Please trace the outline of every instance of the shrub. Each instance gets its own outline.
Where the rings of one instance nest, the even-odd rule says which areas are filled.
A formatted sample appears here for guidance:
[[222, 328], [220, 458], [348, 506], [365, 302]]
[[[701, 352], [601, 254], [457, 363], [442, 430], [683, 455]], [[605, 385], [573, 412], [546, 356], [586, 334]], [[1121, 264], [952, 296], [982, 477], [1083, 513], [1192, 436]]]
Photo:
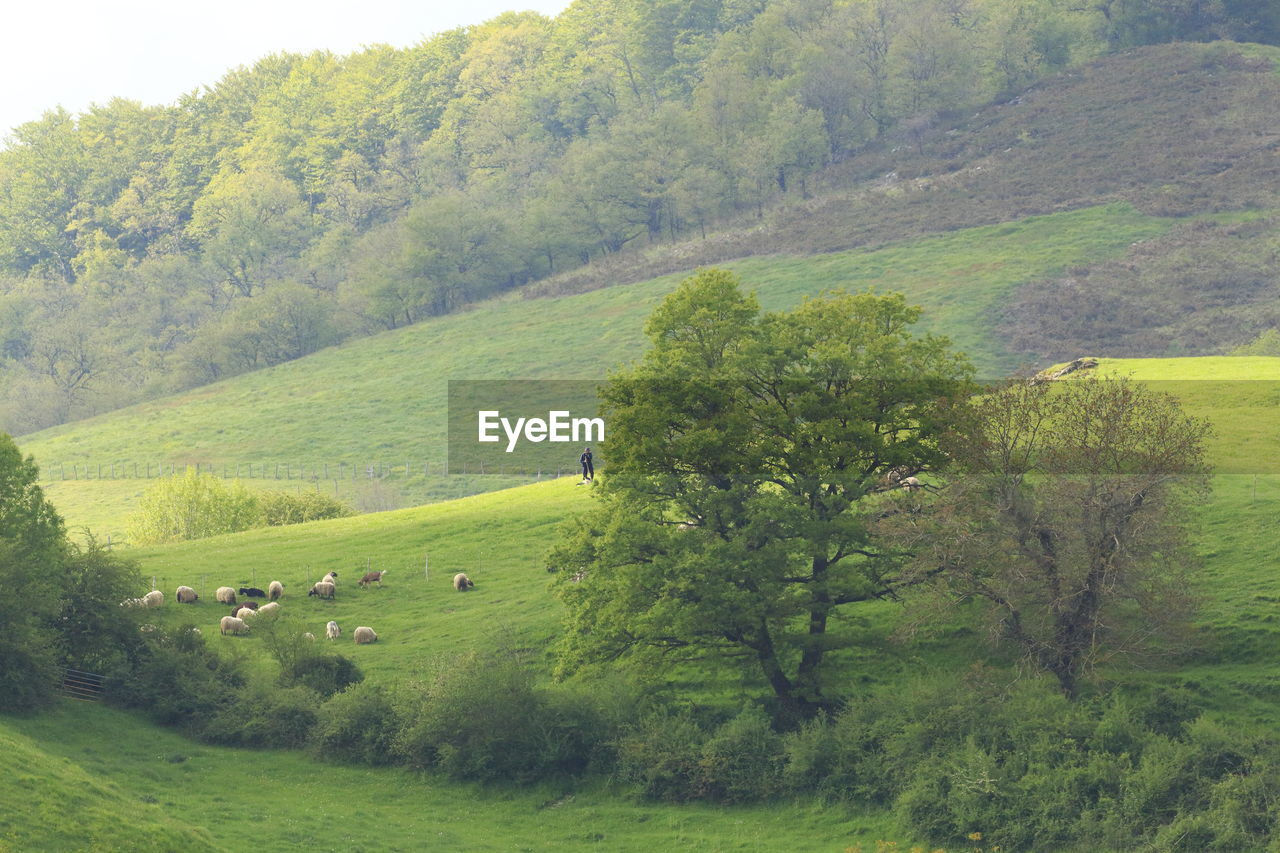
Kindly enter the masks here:
[[182, 474], [158, 480], [144, 492], [139, 501], [139, 508], [128, 520], [128, 533], [133, 544], [154, 544], [202, 538], [219, 534], [247, 530], [259, 525], [261, 516], [255, 496], [238, 481], [226, 482], [209, 474], [200, 474], [189, 468]]
[[237, 694], [234, 700], [222, 706], [203, 729], [202, 736], [213, 743], [254, 747], [295, 748], [304, 746], [317, 719], [317, 709], [320, 703], [318, 695], [306, 687], [285, 688], [266, 684], [254, 684]]
[[351, 516], [355, 514], [354, 509], [340, 500], [315, 492], [305, 492], [297, 494], [275, 491], [269, 491], [257, 496], [263, 523], [269, 526], [289, 525], [311, 521]]
[[207, 647], [202, 636], [185, 626], [171, 630], [160, 628], [141, 635], [128, 660], [107, 673], [104, 692], [107, 700], [124, 707], [145, 709], [155, 722], [167, 725], [180, 725], [197, 733], [225, 705], [234, 700], [236, 688], [244, 684], [243, 670], [237, 661], [223, 657]]
[[647, 798], [676, 803], [692, 801], [702, 794], [700, 760], [705, 735], [689, 714], [660, 711], [645, 717], [620, 738], [617, 746], [619, 771], [622, 778], [639, 786], [640, 792]]
[[588, 766], [602, 741], [598, 714], [592, 708], [576, 706], [533, 686], [532, 672], [510, 654], [486, 658], [471, 652], [450, 660], [406, 706], [406, 723], [396, 738], [396, 753], [413, 767], [435, 767], [455, 779], [530, 781], [556, 775], [580, 773]]
[[365, 682], [353, 685], [332, 696], [319, 708], [310, 743], [313, 753], [328, 760], [373, 765], [391, 764], [396, 758], [394, 740], [403, 722], [390, 692], [382, 686]]
[[767, 716], [759, 709], [748, 709], [719, 727], [702, 747], [699, 765], [700, 786], [703, 797], [722, 803], [752, 802], [773, 796], [781, 789], [783, 756], [782, 740], [771, 728]]

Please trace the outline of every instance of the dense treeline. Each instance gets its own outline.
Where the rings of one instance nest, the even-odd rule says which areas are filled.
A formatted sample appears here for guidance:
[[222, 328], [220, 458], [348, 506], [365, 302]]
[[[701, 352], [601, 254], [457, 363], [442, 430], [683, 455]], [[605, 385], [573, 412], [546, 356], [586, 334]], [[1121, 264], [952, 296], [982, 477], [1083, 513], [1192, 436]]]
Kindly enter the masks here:
[[349, 336], [400, 326], [634, 245], [696, 235], [724, 217], [758, 210], [781, 196], [807, 194], [807, 176], [894, 128], [927, 128], [939, 114], [1020, 89], [1048, 72], [1118, 47], [1174, 39], [1280, 40], [1280, 16], [1269, 4], [1247, 0], [1209, 5], [1168, 0], [1109, 0], [1085, 6], [1046, 0], [697, 0], [580, 0], [554, 20], [526, 12], [436, 36], [410, 48], [373, 47], [355, 55], [272, 55], [166, 107], [147, 107], [119, 98], [76, 117], [58, 109], [17, 129], [0, 159], [0, 426], [20, 432], [293, 358]]

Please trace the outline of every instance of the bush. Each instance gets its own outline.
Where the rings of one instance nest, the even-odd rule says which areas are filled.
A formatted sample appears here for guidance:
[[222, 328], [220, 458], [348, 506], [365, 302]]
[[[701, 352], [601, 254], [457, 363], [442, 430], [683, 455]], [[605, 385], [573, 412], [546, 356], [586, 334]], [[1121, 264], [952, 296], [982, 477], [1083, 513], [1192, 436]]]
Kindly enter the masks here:
[[289, 525], [311, 521], [352, 516], [356, 511], [344, 502], [317, 492], [305, 492], [298, 494], [290, 494], [285, 492], [271, 491], [257, 496], [263, 523], [269, 526]]
[[327, 698], [352, 684], [363, 681], [364, 675], [355, 663], [342, 655], [331, 653], [315, 641], [305, 638], [294, 622], [277, 613], [262, 616], [255, 620], [254, 631], [280, 666], [280, 683], [286, 686], [304, 686]]
[[529, 782], [551, 776], [580, 773], [588, 766], [604, 740], [597, 710], [567, 702], [534, 687], [530, 670], [508, 654], [488, 659], [470, 652], [460, 656], [441, 669], [414, 700], [395, 745], [397, 754], [413, 767], [435, 767], [453, 778], [486, 781], [502, 780]]
[[139, 502], [139, 508], [128, 520], [128, 533], [133, 544], [156, 544], [202, 538], [219, 534], [246, 530], [260, 525], [261, 516], [255, 496], [238, 481], [226, 482], [209, 474], [200, 474], [189, 467], [183, 474], [158, 480], [145, 491]]
[[209, 649], [201, 635], [185, 626], [174, 630], [159, 628], [139, 636], [139, 641], [129, 656], [129, 660], [106, 674], [105, 699], [124, 707], [145, 709], [155, 722], [167, 725], [179, 725], [198, 733], [220, 709], [234, 700], [235, 690], [245, 682], [240, 664]]
[[392, 764], [397, 757], [394, 748], [395, 738], [402, 724], [402, 718], [396, 709], [392, 694], [383, 687], [365, 682], [353, 685], [332, 696], [319, 708], [310, 743], [313, 754], [326, 760], [372, 765]]
[[307, 743], [312, 728], [316, 723], [320, 699], [314, 691], [304, 687], [285, 688], [264, 684], [255, 684], [235, 695], [234, 701], [224, 704], [203, 729], [202, 736], [210, 742], [228, 745], [276, 748], [299, 748]]

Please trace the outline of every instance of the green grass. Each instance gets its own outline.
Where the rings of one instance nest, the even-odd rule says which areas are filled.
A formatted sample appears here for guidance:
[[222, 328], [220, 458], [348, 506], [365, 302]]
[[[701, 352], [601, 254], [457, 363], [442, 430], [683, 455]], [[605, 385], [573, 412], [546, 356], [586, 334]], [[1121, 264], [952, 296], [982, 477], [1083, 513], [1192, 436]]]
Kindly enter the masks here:
[[1215, 429], [1208, 442], [1209, 453], [1219, 474], [1280, 474], [1280, 357], [1236, 357], [1220, 356], [1176, 359], [1101, 359], [1099, 369], [1111, 375], [1130, 376], [1178, 398], [1190, 414], [1210, 421]]
[[399, 769], [354, 768], [322, 764], [299, 753], [205, 746], [151, 726], [135, 716], [101, 706], [67, 702], [53, 713], [30, 719], [0, 718], [0, 827], [0, 851], [196, 851], [200, 850], [323, 851], [444, 851], [571, 850], [830, 851], [861, 843], [868, 846], [893, 831], [883, 815], [853, 816], [845, 807], [792, 803], [750, 808], [674, 807], [632, 802], [598, 789], [569, 793], [557, 788], [518, 791], [449, 784]]
[[[73, 784], [109, 803], [161, 805], [139, 813], [144, 830], [164, 814], [182, 814], [194, 840], [181, 849], [197, 849], [201, 839], [227, 850], [241, 846], [246, 825], [271, 823], [275, 830], [253, 835], [264, 849], [418, 849], [433, 843], [444, 849], [611, 849], [834, 850], [908, 834], [886, 815], [853, 816], [844, 808], [788, 803], [746, 809], [686, 808], [634, 802], [595, 782], [566, 797], [564, 789], [477, 788], [404, 772], [321, 766], [297, 752], [258, 753], [204, 746], [152, 728], [139, 718], [95, 706], [73, 705], [45, 718], [0, 721], [0, 736], [25, 744], [17, 761], [51, 793]], [[590, 489], [563, 479], [417, 508], [219, 537], [199, 542], [130, 550], [170, 599], [153, 617], [168, 624], [198, 624], [210, 641], [269, 668], [259, 638], [217, 636], [216, 621], [227, 609], [208, 601], [215, 586], [284, 581], [283, 615], [298, 629], [320, 633], [326, 620], [336, 619], [347, 632], [336, 645], [378, 682], [411, 680], [455, 649], [517, 644], [544, 659], [560, 618], [541, 560], [562, 519], [588, 504]], [[1280, 726], [1280, 682], [1272, 664], [1280, 653], [1280, 577], [1275, 573], [1276, 521], [1280, 516], [1280, 474], [1221, 474], [1198, 518], [1198, 543], [1206, 564], [1194, 582], [1203, 602], [1192, 652], [1182, 659], [1151, 662], [1141, 670], [1104, 669], [1102, 679], [1178, 685], [1194, 692], [1222, 719], [1249, 726]], [[928, 640], [896, 643], [888, 637], [903, 615], [899, 605], [884, 603], [842, 620], [834, 629], [858, 644], [836, 657], [851, 691], [897, 684], [966, 666], [978, 640], [963, 616]], [[1219, 460], [1239, 457], [1257, 422], [1276, 424], [1273, 399], [1220, 391], [1218, 382], [1277, 377], [1280, 359], [1182, 359], [1174, 360], [1103, 360], [1102, 369], [1156, 382], [1180, 380], [1185, 404], [1207, 411], [1228, 401], [1236, 406], [1229, 419], [1216, 419], [1222, 441], [1212, 451]], [[0, 834], [15, 849], [76, 849], [75, 829], [23, 813], [11, 822], [27, 833], [23, 843]], [[681, 676], [702, 700], [734, 705], [759, 686], [693, 672]], [[339, 600], [327, 603], [304, 596], [310, 582], [331, 568], [340, 572]], [[390, 570], [385, 587], [359, 590], [353, 582], [366, 566]], [[198, 586], [205, 599], [192, 607], [173, 604], [172, 590], [179, 582]], [[380, 642], [357, 648], [349, 637], [359, 623], [376, 628]], [[455, 571], [466, 571], [477, 583], [476, 590], [457, 594], [449, 584]], [[343, 802], [340, 818], [305, 806], [326, 799]], [[14, 799], [13, 773], [0, 777], [0, 802]], [[430, 557], [430, 577], [423, 578], [422, 556]]]
[[[448, 378], [517, 378], [602, 379], [609, 369], [636, 357], [644, 350], [643, 320], [683, 276], [668, 276], [647, 282], [554, 299], [509, 298], [466, 313], [439, 318], [181, 394], [23, 437], [22, 450], [34, 454], [48, 482], [61, 483], [61, 472], [77, 465], [182, 463], [307, 465], [313, 471], [327, 464], [440, 466], [444, 461]], [[1017, 366], [992, 330], [1002, 297], [1018, 284], [1081, 263], [1121, 254], [1130, 244], [1165, 232], [1170, 221], [1142, 215], [1124, 205], [1109, 205], [917, 239], [873, 251], [858, 250], [814, 257], [757, 257], [730, 263], [768, 309], [784, 309], [828, 288], [899, 290], [926, 309], [922, 329], [952, 336], [987, 376]], [[119, 525], [139, 490], [131, 481], [93, 485], [91, 498], [70, 497], [84, 480], [55, 486], [70, 525]], [[408, 501], [449, 498], [449, 484], [433, 479], [403, 484]], [[576, 453], [566, 453], [565, 465], [574, 465]]]
[[[169, 599], [158, 620], [194, 623], [217, 642], [253, 649], [256, 637], [216, 637], [218, 620], [230, 611], [213, 600], [217, 586], [265, 586], [278, 579], [285, 587], [281, 613], [300, 630], [322, 635], [327, 620], [337, 620], [345, 632], [339, 648], [370, 674], [406, 678], [425, 671], [436, 657], [454, 653], [458, 648], [512, 642], [543, 651], [556, 631], [559, 608], [547, 592], [549, 577], [541, 559], [560, 521], [587, 505], [589, 490], [565, 479], [416, 508], [215, 537], [194, 542], [128, 550]], [[323, 601], [305, 595], [312, 584], [331, 569], [339, 573], [339, 590], [335, 601]], [[368, 567], [390, 572], [382, 588], [358, 589], [356, 582]], [[380, 637], [377, 644], [356, 647], [350, 636], [357, 624], [373, 627]], [[193, 585], [202, 600], [184, 607], [171, 603], [177, 585]], [[456, 572], [466, 572], [477, 587], [466, 593], [456, 593], [451, 584]]]

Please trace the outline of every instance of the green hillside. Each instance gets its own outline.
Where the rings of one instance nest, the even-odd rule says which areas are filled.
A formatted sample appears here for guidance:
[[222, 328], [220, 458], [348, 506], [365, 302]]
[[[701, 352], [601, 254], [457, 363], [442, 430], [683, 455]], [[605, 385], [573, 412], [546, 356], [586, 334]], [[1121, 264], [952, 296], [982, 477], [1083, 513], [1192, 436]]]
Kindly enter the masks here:
[[869, 849], [890, 830], [882, 817], [856, 818], [842, 808], [823, 809], [804, 802], [752, 808], [674, 807], [629, 802], [602, 791], [490, 791], [472, 786], [449, 785], [399, 769], [354, 768], [321, 763], [297, 753], [204, 746], [104, 706], [68, 703], [52, 713], [31, 719], [0, 718], [1, 775], [0, 851], [18, 853], [84, 851], [147, 851], [260, 850], [264, 851], [601, 850], [809, 851], [841, 850], [859, 842]]
[[[88, 524], [120, 535], [119, 518], [140, 490], [137, 482], [93, 483], [80, 495], [78, 484], [61, 482], [67, 472], [117, 463], [123, 475], [163, 463], [207, 463], [220, 473], [226, 465], [274, 472], [278, 464], [305, 466], [311, 477], [337, 479], [340, 465], [346, 477], [371, 465], [440, 471], [443, 461], [448, 379], [515, 378], [602, 379], [609, 369], [641, 353], [643, 319], [682, 276], [668, 276], [643, 283], [557, 298], [501, 300], [471, 312], [437, 318], [192, 391], [23, 437], [22, 450], [35, 455], [56, 501], [66, 494], [65, 510], [72, 525]], [[913, 240], [876, 250], [855, 250], [808, 258], [782, 256], [750, 258], [729, 264], [769, 309], [786, 308], [827, 288], [897, 290], [924, 307], [923, 329], [952, 337], [986, 375], [999, 375], [1019, 365], [995, 330], [996, 315], [1016, 285], [1098, 258], [1120, 255], [1132, 244], [1164, 234], [1172, 221], [1140, 214], [1126, 205], [1110, 205]], [[410, 502], [458, 495], [457, 485], [423, 477], [396, 483]], [[269, 485], [295, 488], [296, 483], [272, 481]]]
[[[748, 808], [676, 807], [629, 801], [606, 789], [513, 791], [450, 784], [404, 771], [322, 766], [295, 752], [264, 753], [202, 745], [110, 709], [76, 704], [44, 718], [0, 721], [0, 737], [23, 768], [0, 776], [0, 795], [9, 803], [19, 796], [14, 780], [42, 786], [51, 801], [87, 789], [107, 803], [138, 800], [156, 811], [138, 819], [144, 839], [149, 821], [180, 814], [192, 841], [181, 835], [181, 849], [197, 849], [202, 840], [227, 850], [243, 842], [246, 823], [272, 823], [275, 829], [253, 835], [261, 849], [345, 849], [377, 836], [380, 849], [420, 849], [426, 839], [466, 849], [572, 849], [603, 844], [612, 849], [830, 850], [910, 835], [884, 814], [852, 815], [844, 805], [787, 802]], [[214, 644], [266, 663], [260, 637], [218, 637], [215, 625], [225, 609], [207, 600], [215, 586], [284, 581], [284, 618], [297, 629], [319, 632], [329, 618], [345, 627], [337, 646], [377, 682], [411, 681], [461, 648], [521, 648], [542, 663], [559, 621], [540, 557], [554, 539], [557, 523], [587, 503], [590, 492], [566, 479], [410, 509], [130, 551], [171, 599], [153, 618], [165, 624], [196, 624]], [[1280, 722], [1280, 704], [1272, 664], [1280, 649], [1280, 628], [1274, 612], [1280, 589], [1272, 564], [1280, 502], [1280, 474], [1219, 474], [1196, 534], [1206, 565], [1193, 590], [1204, 599], [1191, 654], [1134, 672], [1102, 669], [1102, 678], [1178, 686], [1194, 695], [1228, 725], [1273, 727]], [[1101, 370], [1171, 385], [1190, 409], [1212, 416], [1219, 433], [1212, 451], [1218, 463], [1275, 453], [1257, 446], [1256, 424], [1276, 424], [1280, 394], [1242, 394], [1232, 386], [1265, 388], [1280, 378], [1280, 359], [1103, 360]], [[976, 639], [961, 619], [938, 637], [902, 645], [887, 640], [903, 611], [887, 602], [840, 629], [858, 631], [864, 642], [841, 662], [861, 684], [905, 685], [934, 671], [962, 667]], [[16, 849], [62, 849], [109, 830], [95, 811], [77, 830], [19, 811], [23, 836], [0, 835], [0, 842]], [[697, 696], [730, 705], [752, 685], [698, 677]], [[334, 603], [307, 598], [301, 590], [328, 569], [338, 570], [342, 587]], [[357, 589], [351, 581], [367, 566], [390, 570], [384, 588]], [[196, 606], [177, 606], [169, 593], [179, 582], [196, 585], [204, 596]], [[358, 623], [376, 627], [380, 642], [367, 647], [351, 644], [350, 631]], [[343, 817], [298, 806], [334, 798], [344, 802]], [[453, 592], [448, 579], [459, 569], [476, 579], [476, 590]], [[124, 849], [115, 835], [103, 834], [99, 849]], [[1230, 417], [1215, 413], [1229, 395], [1234, 401]]]

